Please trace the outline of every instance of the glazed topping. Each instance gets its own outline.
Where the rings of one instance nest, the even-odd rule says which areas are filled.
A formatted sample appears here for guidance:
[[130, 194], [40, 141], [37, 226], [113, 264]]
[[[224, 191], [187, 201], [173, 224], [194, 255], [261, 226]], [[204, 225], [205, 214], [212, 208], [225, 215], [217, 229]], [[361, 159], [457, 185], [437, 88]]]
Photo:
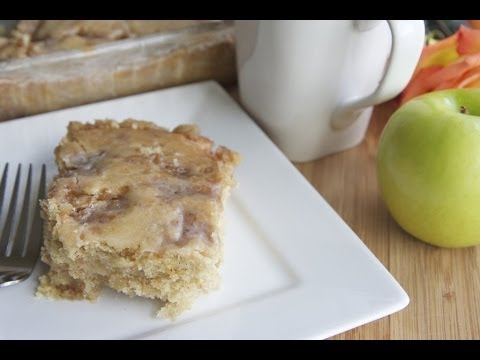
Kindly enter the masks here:
[[51, 189], [49, 196], [67, 204], [62, 214], [61, 241], [74, 243], [80, 246], [92, 242], [99, 242], [118, 249], [139, 247], [145, 251], [159, 251], [163, 246], [175, 244], [181, 246], [193, 241], [212, 244], [217, 241], [216, 229], [222, 209], [223, 191], [234, 183], [230, 173], [237, 160], [236, 154], [222, 147], [214, 151], [210, 140], [200, 136], [194, 126], [182, 126], [171, 132], [148, 123], [130, 121], [119, 124], [114, 122], [98, 122], [94, 125], [71, 124], [68, 134], [56, 151], [60, 172]]

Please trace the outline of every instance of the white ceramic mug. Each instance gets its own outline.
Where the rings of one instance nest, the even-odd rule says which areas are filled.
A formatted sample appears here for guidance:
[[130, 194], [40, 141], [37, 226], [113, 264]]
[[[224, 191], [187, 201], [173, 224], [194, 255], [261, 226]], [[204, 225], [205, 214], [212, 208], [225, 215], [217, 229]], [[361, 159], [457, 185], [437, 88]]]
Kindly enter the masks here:
[[239, 88], [242, 103], [290, 160], [307, 161], [355, 146], [363, 139], [368, 125], [373, 105], [392, 99], [401, 92], [410, 80], [423, 48], [425, 31], [424, 22], [420, 20], [240, 20], [235, 23]]

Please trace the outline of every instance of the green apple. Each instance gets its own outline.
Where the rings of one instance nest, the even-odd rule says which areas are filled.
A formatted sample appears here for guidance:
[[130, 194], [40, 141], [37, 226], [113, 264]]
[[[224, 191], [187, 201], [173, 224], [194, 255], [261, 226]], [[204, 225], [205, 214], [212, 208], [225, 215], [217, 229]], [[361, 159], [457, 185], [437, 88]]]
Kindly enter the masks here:
[[443, 247], [466, 247], [480, 244], [480, 89], [458, 89], [433, 92], [413, 99], [399, 108], [390, 118], [381, 135], [377, 159], [377, 172], [381, 193], [388, 209], [393, 217], [402, 228], [415, 237], [431, 244]]

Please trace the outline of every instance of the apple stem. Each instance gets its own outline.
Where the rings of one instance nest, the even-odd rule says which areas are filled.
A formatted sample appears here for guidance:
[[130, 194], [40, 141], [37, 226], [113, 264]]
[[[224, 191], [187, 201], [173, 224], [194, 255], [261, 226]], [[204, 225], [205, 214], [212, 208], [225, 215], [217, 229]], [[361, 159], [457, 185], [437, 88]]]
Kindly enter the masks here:
[[460, 106], [460, 113], [465, 114], [469, 115], [467, 114], [469, 114], [468, 109], [464, 106]]

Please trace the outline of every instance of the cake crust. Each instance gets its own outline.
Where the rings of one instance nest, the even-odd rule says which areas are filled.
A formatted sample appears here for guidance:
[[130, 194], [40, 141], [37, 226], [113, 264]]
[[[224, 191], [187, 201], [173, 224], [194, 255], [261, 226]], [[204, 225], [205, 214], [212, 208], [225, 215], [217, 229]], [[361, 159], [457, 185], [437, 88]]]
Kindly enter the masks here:
[[91, 124], [70, 122], [67, 133], [55, 151], [59, 173], [50, 187], [48, 197], [42, 204], [42, 215], [45, 221], [41, 259], [50, 266], [49, 272], [40, 278], [37, 295], [55, 299], [83, 299], [96, 300], [104, 285], [131, 296], [142, 296], [163, 301], [159, 315], [172, 319], [189, 308], [196, 298], [217, 288], [220, 282], [219, 269], [223, 261], [222, 225], [224, 204], [234, 183], [233, 172], [240, 155], [222, 146], [215, 148], [211, 140], [199, 134], [198, 128], [193, 125], [181, 125], [170, 131], [149, 122], [129, 119], [122, 122], [111, 120], [98, 120]]

